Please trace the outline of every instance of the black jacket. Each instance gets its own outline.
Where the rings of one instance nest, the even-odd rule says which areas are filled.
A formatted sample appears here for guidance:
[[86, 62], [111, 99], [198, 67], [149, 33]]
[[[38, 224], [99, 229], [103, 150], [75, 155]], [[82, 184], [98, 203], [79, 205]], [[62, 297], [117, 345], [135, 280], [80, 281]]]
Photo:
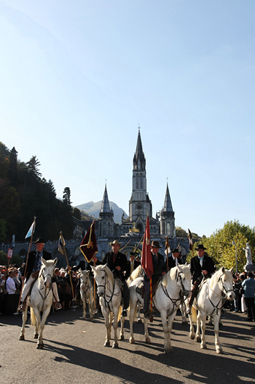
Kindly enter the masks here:
[[216, 269], [213, 261], [211, 257], [210, 257], [206, 254], [204, 254], [204, 258], [202, 267], [201, 268], [200, 262], [200, 258], [197, 256], [193, 257], [191, 260], [191, 273], [193, 277], [193, 283], [198, 279], [196, 278], [201, 277], [202, 273], [202, 270], [207, 270], [208, 274], [208, 275], [205, 277], [210, 278], [213, 273], [214, 273]]
[[[37, 251], [35, 250], [31, 252], [30, 252], [28, 256], [27, 268], [26, 275], [26, 280], [28, 280], [33, 270], [35, 259], [36, 253]], [[51, 258], [51, 253], [48, 252], [43, 249], [42, 254], [43, 252], [43, 256], [42, 257], [46, 260], [50, 260]]]
[[[174, 267], [176, 266], [175, 260], [174, 260], [172, 256], [171, 256], [169, 257], [168, 258], [168, 268], [169, 270]], [[184, 264], [182, 259], [180, 256], [178, 259], [178, 264]]]
[[[123, 282], [124, 280], [124, 274], [123, 274], [127, 269], [127, 259], [125, 255], [120, 252], [117, 253], [115, 261], [113, 262], [114, 253], [112, 251], [108, 253], [107, 253], [104, 258], [102, 262], [102, 264], [106, 264], [113, 273], [115, 278], [120, 278]], [[117, 271], [116, 266], [120, 266], [121, 267], [121, 271]]]

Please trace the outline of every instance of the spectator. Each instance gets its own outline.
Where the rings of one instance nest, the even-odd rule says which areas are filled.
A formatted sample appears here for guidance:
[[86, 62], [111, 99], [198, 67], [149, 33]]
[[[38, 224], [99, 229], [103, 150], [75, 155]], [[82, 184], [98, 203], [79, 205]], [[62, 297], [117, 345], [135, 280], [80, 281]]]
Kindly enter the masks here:
[[242, 284], [241, 286], [242, 281], [240, 280], [239, 273], [236, 273], [234, 279], [234, 291], [235, 295], [234, 304], [234, 308], [235, 312], [237, 312], [241, 311], [241, 292]]
[[19, 298], [19, 294], [16, 287], [14, 278], [16, 270], [14, 268], [10, 268], [8, 272], [9, 272], [9, 276], [6, 281], [6, 288], [7, 294], [5, 297], [5, 312], [7, 315], [14, 314], [14, 315], [18, 314], [17, 309]]
[[255, 322], [255, 305], [254, 301], [255, 293], [255, 287], [254, 274], [251, 272], [248, 273], [248, 278], [243, 281], [242, 284], [242, 285], [244, 289], [244, 297], [245, 303], [247, 307], [247, 313], [248, 317], [247, 320], [250, 321], [254, 320]]

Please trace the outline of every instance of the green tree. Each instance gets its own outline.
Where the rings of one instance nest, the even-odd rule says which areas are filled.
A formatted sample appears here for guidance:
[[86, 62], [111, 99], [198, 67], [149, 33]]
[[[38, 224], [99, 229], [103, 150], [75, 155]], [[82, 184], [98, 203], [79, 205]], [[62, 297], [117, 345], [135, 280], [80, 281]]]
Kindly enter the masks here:
[[17, 152], [15, 148], [14, 146], [10, 152], [9, 161], [9, 168], [8, 175], [12, 186], [16, 188], [17, 186], [17, 171], [18, 173], [17, 166]]
[[71, 192], [69, 187], [65, 187], [63, 193], [63, 199], [64, 203], [66, 203], [69, 207], [71, 204]]
[[73, 216], [79, 220], [81, 220], [81, 211], [77, 208], [75, 207], [73, 210]]

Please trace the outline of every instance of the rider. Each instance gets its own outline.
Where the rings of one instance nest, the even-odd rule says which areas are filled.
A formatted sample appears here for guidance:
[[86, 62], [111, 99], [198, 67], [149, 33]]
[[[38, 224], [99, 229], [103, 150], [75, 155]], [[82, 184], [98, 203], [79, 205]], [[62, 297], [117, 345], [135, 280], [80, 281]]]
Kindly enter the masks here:
[[[166, 266], [164, 262], [164, 256], [158, 252], [161, 247], [158, 241], [152, 241], [151, 246], [151, 251], [153, 263], [153, 267], [152, 284], [155, 285], [161, 276], [166, 274], [167, 270]], [[147, 319], [151, 318], [150, 317], [149, 305], [150, 301], [150, 281], [149, 277], [145, 274], [144, 279], [144, 287], [145, 291], [144, 296], [144, 317]]]
[[178, 265], [179, 264], [183, 264], [183, 261], [181, 257], [181, 254], [178, 248], [176, 248], [172, 251], [172, 255], [168, 257], [167, 264], [167, 269], [169, 270], [174, 267]]
[[123, 285], [123, 295], [124, 300], [123, 307], [122, 316], [125, 317], [127, 316], [127, 309], [129, 306], [129, 290], [127, 284], [125, 280], [124, 273], [127, 269], [127, 259], [125, 255], [123, 253], [119, 252], [120, 246], [121, 244], [117, 241], [119, 240], [115, 240], [111, 243], [112, 251], [107, 253], [103, 259], [102, 264], [106, 264], [113, 273], [114, 274], [114, 278], [118, 278], [122, 281]]
[[201, 244], [196, 248], [197, 254], [197, 256], [193, 257], [191, 260], [191, 271], [193, 283], [192, 293], [189, 301], [187, 310], [187, 314], [191, 314], [191, 309], [194, 299], [196, 296], [198, 292], [198, 288], [204, 277], [204, 279], [210, 278], [213, 273], [214, 273], [216, 269], [213, 261], [211, 257], [209, 257], [207, 253], [205, 253], [206, 248]]
[[25, 281], [23, 288], [20, 302], [19, 311], [24, 311], [26, 307], [26, 301], [27, 295], [28, 295], [32, 284], [38, 277], [41, 266], [41, 258], [44, 258], [46, 260], [50, 260], [51, 258], [51, 254], [43, 249], [45, 244], [45, 240], [41, 238], [39, 238], [33, 243], [36, 244], [36, 250], [33, 251], [29, 253], [28, 258], [27, 264], [26, 275], [22, 276], [22, 280]]

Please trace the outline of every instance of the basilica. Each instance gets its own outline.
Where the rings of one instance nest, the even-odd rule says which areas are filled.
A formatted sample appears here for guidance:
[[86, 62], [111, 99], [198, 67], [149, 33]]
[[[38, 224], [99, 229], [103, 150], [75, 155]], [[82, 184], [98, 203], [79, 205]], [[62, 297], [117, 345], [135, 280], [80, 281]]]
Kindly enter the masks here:
[[123, 212], [122, 221], [120, 224], [114, 222], [114, 213], [110, 206], [107, 189], [105, 185], [105, 190], [97, 224], [97, 235], [100, 237], [113, 237], [128, 236], [134, 234], [138, 234], [143, 235], [145, 228], [147, 215], [149, 216], [150, 226], [150, 232], [152, 237], [162, 236], [171, 238], [175, 238], [175, 217], [170, 196], [168, 185], [167, 184], [165, 198], [163, 205], [163, 209], [157, 214], [155, 219], [152, 215], [152, 204], [147, 191], [146, 160], [143, 150], [140, 129], [138, 133], [136, 148], [133, 159], [132, 184], [132, 190], [131, 197], [129, 201], [129, 215], [126, 219]]

